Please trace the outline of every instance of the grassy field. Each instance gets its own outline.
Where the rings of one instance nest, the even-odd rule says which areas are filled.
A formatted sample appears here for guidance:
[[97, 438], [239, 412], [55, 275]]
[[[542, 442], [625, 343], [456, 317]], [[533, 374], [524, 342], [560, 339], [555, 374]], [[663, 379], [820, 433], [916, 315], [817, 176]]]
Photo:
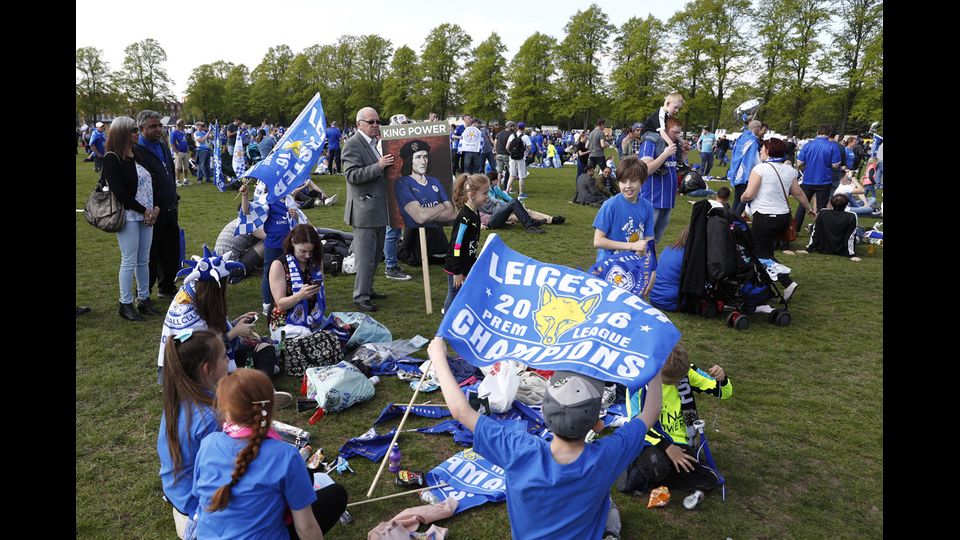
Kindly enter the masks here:
[[[707, 424], [714, 457], [727, 480], [726, 501], [714, 492], [692, 513], [682, 508], [679, 492], [666, 508], [647, 510], [645, 499], [613, 494], [623, 514], [623, 538], [684, 538], [881, 537], [883, 522], [883, 248], [868, 256], [864, 246], [857, 246], [863, 262], [816, 254], [781, 258], [800, 285], [791, 304], [793, 325], [779, 329], [755, 314], [747, 331], [737, 332], [718, 321], [685, 314], [668, 314], [682, 333], [692, 360], [702, 367], [722, 364], [736, 387], [733, 398], [722, 403], [702, 396], [697, 405]], [[156, 448], [161, 402], [155, 367], [162, 319], [159, 315], [139, 323], [124, 322], [117, 314], [119, 252], [115, 235], [93, 229], [76, 213], [76, 304], [92, 306], [92, 312], [76, 319], [76, 536], [84, 538], [175, 538], [169, 507], [162, 501]], [[597, 209], [571, 204], [575, 171], [567, 169], [533, 169], [527, 183], [529, 209], [566, 216], [567, 224], [545, 226], [546, 235], [530, 235], [516, 226], [496, 231], [511, 248], [546, 262], [588, 268], [594, 260], [591, 225]], [[440, 321], [439, 309], [446, 293], [446, 278], [439, 267], [430, 267], [434, 314], [425, 315], [420, 269], [406, 268], [415, 280], [398, 282], [383, 278], [381, 264], [375, 287], [388, 295], [375, 317], [391, 329], [395, 338], [432, 337]], [[386, 378], [369, 401], [308, 426], [309, 412], [278, 411], [277, 419], [310, 430], [314, 444], [333, 456], [344, 441], [369, 429], [380, 410], [389, 402], [408, 402], [410, 387], [394, 378]], [[180, 224], [185, 231], [188, 257], [213, 244], [223, 225], [237, 214], [234, 192], [220, 193], [211, 185], [181, 187]], [[510, 532], [505, 503], [477, 508], [441, 523], [460, 539], [509, 538]], [[428, 470], [461, 449], [450, 437], [409, 433], [401, 436], [404, 468]], [[334, 527], [329, 539], [365, 539], [368, 530], [407, 507], [422, 504], [413, 495], [351, 508], [355, 524]], [[260, 279], [253, 278], [229, 287], [230, 316], [260, 308]], [[363, 499], [378, 465], [357, 457], [350, 462], [356, 473], [338, 477], [354, 501]], [[327, 303], [330, 310], [352, 311], [353, 276], [343, 275], [326, 280]], [[91, 165], [77, 160], [76, 208], [82, 208], [97, 178]], [[315, 225], [344, 229], [342, 201], [335, 206], [305, 211]], [[665, 237], [670, 243], [689, 220], [691, 205], [680, 195]], [[342, 176], [313, 177], [327, 191], [345, 193]], [[399, 492], [384, 473], [374, 496]], [[281, 389], [298, 393], [299, 381], [281, 376], [275, 383]], [[423, 427], [435, 421], [410, 417], [409, 427]], [[438, 391], [417, 401], [443, 400]], [[259, 320], [257, 331], [267, 335], [266, 320]], [[379, 427], [380, 433], [398, 424], [398, 419]], [[800, 231], [800, 242], [806, 243], [807, 231]], [[860, 219], [868, 228], [875, 220]]]

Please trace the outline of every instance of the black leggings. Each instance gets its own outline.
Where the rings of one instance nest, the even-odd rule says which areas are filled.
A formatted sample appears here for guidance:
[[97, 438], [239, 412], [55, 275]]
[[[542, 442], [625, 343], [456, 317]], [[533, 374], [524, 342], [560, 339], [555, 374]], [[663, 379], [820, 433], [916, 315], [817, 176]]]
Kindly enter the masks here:
[[775, 215], [762, 214], [756, 211], [752, 218], [752, 229], [756, 246], [756, 255], [761, 258], [773, 258], [774, 244], [776, 239], [788, 228], [791, 217], [790, 213]]
[[[312, 505], [312, 509], [315, 517], [324, 534], [328, 533], [338, 521], [340, 517], [346, 509], [347, 499], [347, 493], [345, 489], [338, 484], [333, 484], [316, 491], [317, 499]], [[291, 540], [299, 540], [299, 537], [295, 529], [295, 525], [292, 523], [287, 526]]]

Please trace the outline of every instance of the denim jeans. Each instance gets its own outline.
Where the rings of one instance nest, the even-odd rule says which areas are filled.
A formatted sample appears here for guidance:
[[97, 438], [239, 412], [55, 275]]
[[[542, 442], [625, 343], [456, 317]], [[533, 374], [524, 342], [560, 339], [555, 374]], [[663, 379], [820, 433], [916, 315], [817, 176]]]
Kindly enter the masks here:
[[867, 197], [867, 204], [865, 205], [855, 196], [848, 195], [847, 196], [849, 202], [848, 207], [852, 212], [858, 215], [871, 215], [874, 211], [872, 207], [876, 202], [875, 197]]
[[204, 177], [208, 180], [212, 181], [212, 175], [210, 169], [210, 163], [211, 151], [208, 149], [198, 148], [197, 150], [196, 159], [198, 171], [197, 172], [197, 182], [203, 182]]
[[864, 188], [864, 195], [868, 197], [876, 197], [876, 188], [875, 184], [871, 184], [869, 185], [865, 185]]
[[883, 161], [878, 161], [877, 166], [875, 183], [877, 188], [883, 189]]
[[394, 228], [388, 225], [386, 228], [385, 242], [383, 251], [385, 260], [386, 268], [389, 269], [398, 268], [399, 264], [397, 257], [398, 248], [399, 244], [402, 239], [402, 228]]
[[712, 152], [700, 152], [701, 162], [701, 168], [703, 176], [708, 176], [711, 169], [714, 161]]
[[493, 151], [482, 154], [481, 172], [486, 173], [485, 167], [483, 162], [489, 165], [491, 171], [497, 171], [497, 163]]
[[120, 302], [124, 304], [130, 304], [134, 301], [131, 291], [132, 282], [135, 276], [137, 284], [137, 298], [142, 300], [150, 297], [149, 266], [148, 266], [153, 234], [153, 227], [144, 225], [144, 221], [136, 221], [128, 220], [117, 236], [121, 254], [121, 261], [119, 271]]
[[[672, 208], [662, 208], [660, 209], [654, 208], [654, 240], [658, 248], [661, 244], [661, 240], [666, 229], [669, 223]], [[650, 234], [646, 232], [643, 234], [647, 235]]]
[[273, 248], [265, 247], [264, 252], [264, 266], [262, 278], [262, 296], [264, 305], [272, 303], [272, 296], [269, 283], [269, 271], [273, 261], [282, 257], [282, 250], [279, 248]]
[[443, 310], [445, 314], [454, 300], [459, 290], [458, 288], [454, 287], [454, 276], [451, 274], [447, 274], [448, 282], [448, 292], [444, 302]]
[[483, 155], [478, 152], [463, 152], [464, 168], [464, 172], [468, 174], [481, 173], [483, 172]]
[[511, 202], [501, 206], [492, 214], [487, 225], [488, 229], [495, 229], [503, 227], [512, 213], [516, 215], [522, 226], [526, 227], [532, 224], [532, 219], [526, 209], [521, 205], [517, 199], [513, 199]]

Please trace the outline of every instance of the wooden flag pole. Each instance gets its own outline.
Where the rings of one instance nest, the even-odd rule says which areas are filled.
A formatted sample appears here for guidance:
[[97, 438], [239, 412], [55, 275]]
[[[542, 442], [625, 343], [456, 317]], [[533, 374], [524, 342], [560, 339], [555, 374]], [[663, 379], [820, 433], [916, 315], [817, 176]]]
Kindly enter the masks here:
[[364, 504], [368, 503], [402, 496], [439, 488], [446, 487], [450, 484], [444, 482], [434, 486], [429, 486], [410, 491], [403, 492], [361, 501], [357, 501], [347, 504], [347, 507]]
[[425, 379], [428, 370], [424, 368], [423, 373], [414, 393], [409, 402], [394, 436], [388, 447], [387, 452], [382, 461], [378, 471], [366, 495], [369, 498], [372, 494], [376, 485], [389, 458], [390, 453], [400, 434], [404, 424], [407, 418]]
[[425, 228], [419, 226], [419, 239], [423, 277], [423, 281], [425, 304], [427, 314], [432, 314], [432, 300], [430, 286], [430, 279], [428, 265], [428, 259], [429, 255], [427, 251], [427, 244]]

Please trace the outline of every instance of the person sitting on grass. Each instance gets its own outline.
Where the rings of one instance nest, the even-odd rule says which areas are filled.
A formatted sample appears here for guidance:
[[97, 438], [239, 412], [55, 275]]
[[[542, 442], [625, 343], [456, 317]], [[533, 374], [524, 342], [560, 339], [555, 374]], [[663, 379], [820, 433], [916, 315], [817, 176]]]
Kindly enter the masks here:
[[203, 330], [185, 332], [168, 341], [164, 350], [166, 358], [164, 363], [163, 408], [157, 443], [163, 494], [166, 500], [172, 507], [177, 536], [182, 539], [187, 522], [196, 512], [200, 500], [192, 492], [193, 471], [196, 456], [201, 440], [209, 434], [221, 430], [214, 409], [214, 392], [217, 382], [226, 375], [228, 359], [220, 333]]
[[293, 190], [292, 194], [300, 209], [309, 209], [315, 207], [334, 205], [338, 198], [337, 194], [328, 197], [322, 189], [311, 179], [307, 179], [305, 183]]
[[699, 448], [692, 446], [694, 432], [692, 425], [697, 418], [696, 403], [692, 392], [705, 393], [724, 399], [731, 398], [733, 391], [731, 382], [720, 365], [714, 365], [705, 373], [689, 361], [688, 353], [679, 341], [662, 368], [662, 398], [656, 402], [644, 402], [643, 390], [632, 397], [634, 411], [641, 410], [641, 414], [647, 413], [649, 408], [662, 404], [658, 409], [660, 421], [648, 431], [646, 439], [649, 444], [618, 480], [617, 487], [621, 492], [630, 493], [647, 490], [663, 484], [672, 490], [693, 490], [710, 491], [719, 485], [719, 478], [716, 472], [699, 462]]
[[[598, 184], [602, 185], [594, 176], [596, 169], [589, 169], [579, 176], [576, 181], [577, 185], [577, 190], [575, 203], [600, 208], [602, 204], [611, 196], [600, 191]], [[606, 167], [603, 171], [610, 171]]]
[[545, 231], [539, 227], [547, 222], [562, 223], [564, 218], [560, 216], [553, 217], [545, 216], [541, 219], [534, 219], [532, 211], [528, 211], [519, 201], [499, 188], [499, 174], [494, 170], [486, 174], [490, 181], [490, 188], [486, 202], [480, 208], [480, 216], [483, 229], [497, 229], [511, 223], [521, 223], [527, 233], [541, 234]]
[[836, 194], [830, 198], [831, 207], [817, 214], [806, 250], [796, 251], [800, 254], [815, 252], [845, 256], [855, 263], [863, 260], [855, 254], [854, 246], [855, 242], [855, 234], [858, 222], [857, 215], [847, 210], [847, 196], [842, 194]]
[[480, 414], [471, 407], [453, 375], [448, 363], [446, 341], [437, 336], [427, 349], [444, 397], [453, 417], [474, 433], [474, 450], [504, 470], [507, 493], [507, 506], [512, 536], [516, 539], [572, 538], [581, 539], [619, 538], [619, 511], [612, 504], [610, 490], [619, 475], [644, 447], [643, 438], [648, 426], [655, 422], [660, 412], [662, 384], [659, 371], [650, 382], [646, 409], [639, 416], [639, 421], [629, 421], [612, 434], [586, 445], [585, 438], [589, 431], [603, 430], [603, 423], [599, 416], [604, 388], [602, 381], [571, 372], [555, 371], [544, 393], [542, 409], [545, 424], [555, 435], [550, 442], [512, 426], [512, 422], [501, 422]]
[[295, 446], [283, 441], [271, 426], [275, 407], [270, 380], [261, 371], [242, 368], [222, 378], [216, 388], [216, 404], [219, 415], [224, 419], [223, 430], [210, 434], [201, 441], [193, 473], [193, 495], [199, 498], [196, 538], [297, 538], [322, 540], [323, 534], [335, 526], [346, 507], [347, 493], [341, 485], [333, 484], [315, 491], [311, 476]]
[[852, 175], [851, 171], [847, 171], [847, 173], [841, 178], [840, 182], [834, 194], [842, 194], [846, 196], [848, 200], [847, 211], [860, 215], [864, 215], [872, 217], [882, 217], [874, 207], [878, 205], [875, 197], [865, 197], [865, 189]]
[[[685, 226], [674, 243], [662, 250], [657, 257], [657, 263], [656, 276], [649, 294], [649, 300], [652, 305], [662, 311], [676, 311], [678, 306], [680, 279], [685, 247], [689, 233], [689, 226]], [[730, 189], [724, 186], [720, 189], [726, 189], [729, 197]]]

